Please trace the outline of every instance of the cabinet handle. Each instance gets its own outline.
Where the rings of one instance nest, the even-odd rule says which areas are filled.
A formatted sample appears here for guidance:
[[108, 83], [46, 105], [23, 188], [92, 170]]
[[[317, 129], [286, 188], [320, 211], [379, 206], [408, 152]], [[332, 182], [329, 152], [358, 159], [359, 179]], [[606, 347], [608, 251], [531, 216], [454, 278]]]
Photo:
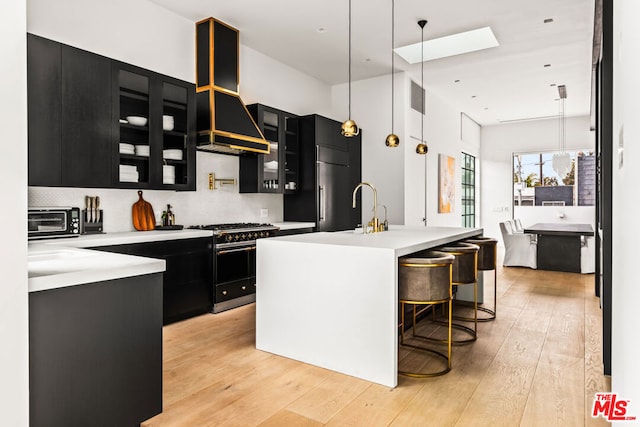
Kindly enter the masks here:
[[320, 206], [319, 221], [324, 221], [325, 219], [325, 212], [326, 214], [325, 207], [325, 200], [324, 193], [325, 189], [323, 185], [319, 186], [319, 201]]
[[241, 288], [242, 290], [246, 290], [246, 286], [242, 286]]
[[222, 295], [226, 296], [227, 295], [227, 291], [222, 291]]

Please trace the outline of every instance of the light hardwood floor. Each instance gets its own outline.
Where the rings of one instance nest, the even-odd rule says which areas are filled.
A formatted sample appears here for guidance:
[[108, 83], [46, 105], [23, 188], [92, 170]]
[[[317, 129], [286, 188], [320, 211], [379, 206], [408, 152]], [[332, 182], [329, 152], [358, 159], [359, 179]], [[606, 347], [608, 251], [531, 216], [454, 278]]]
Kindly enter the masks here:
[[[601, 336], [601, 313], [592, 289], [595, 276], [500, 267], [498, 271], [498, 317], [496, 321], [478, 324], [478, 341], [468, 345], [454, 347], [452, 372], [441, 377], [423, 380], [400, 377], [396, 388], [392, 389], [260, 351], [255, 349], [255, 303], [215, 315], [204, 315], [166, 326], [164, 330], [164, 412], [141, 425], [146, 426], [514, 426], [599, 426], [608, 424], [601, 418], [593, 419], [590, 415], [594, 392], [610, 391], [610, 378], [602, 375]], [[423, 357], [403, 351], [399, 352], [400, 364], [424, 361]], [[493, 272], [485, 272], [486, 301], [492, 301]]]

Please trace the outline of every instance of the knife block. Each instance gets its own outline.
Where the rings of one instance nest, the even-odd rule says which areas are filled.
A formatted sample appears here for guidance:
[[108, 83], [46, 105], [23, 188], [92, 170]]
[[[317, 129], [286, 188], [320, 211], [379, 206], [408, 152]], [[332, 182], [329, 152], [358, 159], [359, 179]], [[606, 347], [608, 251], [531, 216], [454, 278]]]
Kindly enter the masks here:
[[100, 221], [89, 221], [89, 213], [85, 208], [82, 212], [82, 234], [97, 234], [104, 233], [103, 230], [103, 210], [99, 210], [100, 216], [99, 214]]

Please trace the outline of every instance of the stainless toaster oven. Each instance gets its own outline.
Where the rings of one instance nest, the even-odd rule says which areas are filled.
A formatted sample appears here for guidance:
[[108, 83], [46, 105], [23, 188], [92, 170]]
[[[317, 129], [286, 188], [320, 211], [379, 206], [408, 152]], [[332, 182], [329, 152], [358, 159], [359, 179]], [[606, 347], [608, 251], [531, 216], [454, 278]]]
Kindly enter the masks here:
[[28, 240], [36, 239], [60, 237], [71, 237], [80, 235], [80, 209], [77, 207], [28, 207]]

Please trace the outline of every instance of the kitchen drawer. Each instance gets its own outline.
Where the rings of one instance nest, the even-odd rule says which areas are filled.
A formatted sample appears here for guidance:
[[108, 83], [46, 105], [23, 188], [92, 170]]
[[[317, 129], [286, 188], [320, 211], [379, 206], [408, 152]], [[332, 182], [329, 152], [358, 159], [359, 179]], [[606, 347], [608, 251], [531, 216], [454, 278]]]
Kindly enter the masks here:
[[255, 278], [241, 281], [226, 283], [215, 286], [215, 303], [219, 303], [247, 295], [255, 293]]

